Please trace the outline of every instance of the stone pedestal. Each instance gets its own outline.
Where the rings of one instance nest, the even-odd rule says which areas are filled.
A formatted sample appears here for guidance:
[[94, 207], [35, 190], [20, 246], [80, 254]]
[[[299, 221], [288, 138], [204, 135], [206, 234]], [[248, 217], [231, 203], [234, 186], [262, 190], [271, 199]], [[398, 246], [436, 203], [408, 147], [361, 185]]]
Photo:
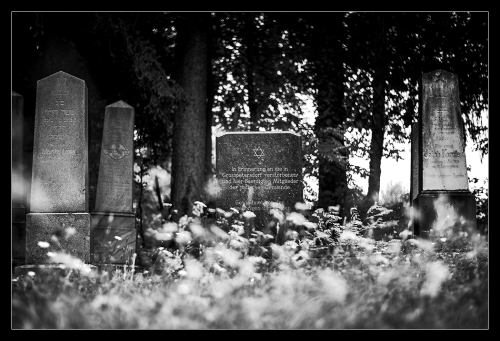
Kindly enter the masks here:
[[477, 229], [476, 220], [475, 199], [473, 194], [468, 191], [456, 191], [452, 192], [446, 191], [424, 191], [418, 195], [413, 204], [416, 213], [414, 219], [414, 233], [422, 238], [449, 237], [451, 233], [466, 232], [471, 233]]
[[16, 207], [12, 207], [12, 265], [13, 269], [18, 266], [25, 264], [26, 237], [26, 210], [23, 205]]
[[[26, 237], [26, 264], [46, 264], [51, 262], [50, 257], [46, 254], [49, 252], [59, 252], [63, 251], [86, 262], [90, 262], [90, 214], [86, 213], [29, 213], [26, 218], [27, 222]], [[49, 243], [49, 247], [45, 248], [39, 246], [38, 242], [45, 242]]]
[[23, 115], [24, 101], [23, 96], [12, 91], [12, 110], [11, 114], [12, 122], [12, 136], [11, 134], [12, 148], [11, 187], [12, 219], [11, 224], [12, 238], [11, 242], [12, 248], [12, 268], [25, 263], [25, 231], [26, 213], [25, 202], [26, 198], [25, 187], [25, 183], [23, 175], [23, 124], [24, 120]]
[[[24, 265], [16, 267], [14, 272], [15, 276], [24, 276], [31, 272], [35, 273], [35, 276], [41, 277], [46, 276], [52, 276], [57, 274], [63, 277], [67, 276], [71, 269], [71, 268], [56, 264], [42, 264], [38, 265]], [[81, 269], [85, 272], [90, 271], [99, 271], [98, 267], [90, 264], [84, 264], [85, 269]]]
[[137, 232], [135, 226], [135, 216], [132, 214], [119, 213], [91, 212], [91, 223], [90, 262], [94, 264], [130, 264], [132, 256], [136, 249], [136, 236]]

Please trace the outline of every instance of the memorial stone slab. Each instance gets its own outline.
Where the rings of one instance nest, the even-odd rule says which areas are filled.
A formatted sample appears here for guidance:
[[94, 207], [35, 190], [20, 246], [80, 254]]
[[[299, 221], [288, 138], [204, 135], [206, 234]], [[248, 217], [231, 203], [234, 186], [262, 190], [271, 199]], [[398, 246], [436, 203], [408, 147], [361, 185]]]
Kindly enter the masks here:
[[25, 260], [26, 230], [26, 225], [25, 190], [23, 172], [23, 116], [24, 98], [19, 94], [12, 91], [12, 110], [11, 114], [12, 124], [12, 160], [11, 179], [12, 227], [12, 263], [13, 267], [24, 264]]
[[88, 212], [88, 142], [87, 126], [88, 122], [87, 103], [87, 88], [84, 81], [61, 71], [37, 82], [37, 92], [34, 137], [31, 201], [31, 212]]
[[227, 211], [232, 208], [251, 211], [256, 215], [256, 229], [266, 231], [271, 227], [272, 223], [269, 218], [270, 203], [277, 203], [282, 206], [284, 211], [293, 211], [297, 202], [303, 202], [302, 153], [301, 136], [292, 132], [229, 132], [216, 137], [216, 162], [217, 170], [216, 175], [220, 189], [216, 201], [216, 207]]
[[[26, 263], [36, 265], [50, 262], [47, 252], [62, 252], [71, 253], [85, 262], [90, 260], [90, 215], [88, 211], [88, 135], [87, 88], [84, 81], [64, 72], [60, 71], [37, 82], [37, 87], [33, 155], [31, 202], [30, 214], [26, 217]], [[49, 247], [40, 247], [39, 242], [49, 243]]]
[[99, 264], [125, 264], [135, 251], [136, 238], [135, 217], [132, 206], [133, 190], [133, 141], [135, 113], [133, 108], [121, 100], [106, 107], [105, 112], [101, 152], [96, 199], [95, 211], [91, 213], [92, 218], [91, 243], [91, 262]]
[[[460, 229], [468, 228], [475, 229], [476, 225], [474, 197], [468, 188], [468, 180], [465, 153], [465, 138], [460, 106], [458, 76], [446, 71], [438, 70], [422, 75], [420, 86], [419, 124], [418, 135], [415, 148], [418, 149], [418, 155], [413, 164], [418, 169], [418, 173], [412, 176], [412, 186], [416, 195], [413, 201], [414, 208], [417, 212], [414, 224], [415, 234], [423, 236], [429, 236], [438, 217], [437, 198], [442, 197], [445, 206], [454, 211], [466, 221]], [[413, 185], [413, 180], [419, 182]], [[454, 230], [460, 228], [455, 226]], [[414, 170], [412, 165], [412, 175]]]

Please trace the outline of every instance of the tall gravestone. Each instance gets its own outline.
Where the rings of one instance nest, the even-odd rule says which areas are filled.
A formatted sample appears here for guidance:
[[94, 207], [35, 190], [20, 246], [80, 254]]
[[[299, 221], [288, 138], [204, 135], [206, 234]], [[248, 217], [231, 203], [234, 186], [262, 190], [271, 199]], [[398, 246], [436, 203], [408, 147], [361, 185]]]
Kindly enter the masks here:
[[459, 217], [453, 222], [452, 230], [463, 230], [476, 229], [476, 211], [474, 195], [469, 191], [465, 152], [465, 138], [460, 106], [458, 78], [456, 74], [440, 70], [421, 75], [419, 106], [419, 127], [417, 141], [418, 151], [417, 170], [416, 177], [418, 181], [415, 198], [412, 203], [415, 211], [414, 228], [415, 234], [424, 237], [431, 237], [440, 233], [437, 229], [444, 220], [451, 216]]
[[220, 189], [216, 202], [217, 207], [227, 211], [231, 208], [252, 211], [256, 216], [256, 229], [272, 233], [276, 227], [269, 214], [272, 202], [280, 204], [285, 212], [293, 210], [297, 202], [303, 202], [302, 155], [301, 135], [291, 132], [231, 132], [222, 134], [216, 138], [216, 162], [217, 170], [216, 175]]
[[91, 262], [99, 264], [124, 264], [130, 259], [136, 248], [136, 238], [135, 217], [132, 206], [133, 176], [133, 142], [135, 113], [133, 108], [121, 100], [106, 107], [105, 112], [101, 152], [96, 199], [95, 212], [90, 213], [92, 217], [91, 242]]
[[[65, 252], [86, 262], [90, 259], [90, 215], [88, 211], [88, 137], [87, 88], [84, 81], [64, 72], [60, 71], [37, 82], [32, 175], [31, 198], [30, 212], [26, 218], [26, 265], [16, 268], [16, 272], [24, 271], [28, 268], [38, 269], [40, 265], [51, 264], [48, 252]], [[40, 242], [48, 243], [48, 247], [40, 246]]]
[[24, 264], [25, 260], [25, 255], [26, 235], [25, 237], [26, 225], [25, 190], [23, 172], [23, 109], [24, 101], [22, 96], [12, 91], [12, 113], [11, 117], [12, 121], [12, 150], [11, 183], [12, 225], [12, 264], [13, 268], [20, 265]]

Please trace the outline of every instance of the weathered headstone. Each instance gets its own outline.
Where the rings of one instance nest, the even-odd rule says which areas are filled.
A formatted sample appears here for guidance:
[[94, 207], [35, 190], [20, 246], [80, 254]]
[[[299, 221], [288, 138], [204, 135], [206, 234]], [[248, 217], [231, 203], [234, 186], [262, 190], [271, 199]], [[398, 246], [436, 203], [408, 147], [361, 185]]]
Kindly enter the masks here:
[[12, 91], [12, 170], [11, 174], [12, 224], [12, 264], [13, 268], [19, 265], [25, 264], [25, 252], [26, 238], [25, 234], [26, 228], [25, 187], [24, 185], [23, 170], [23, 107], [24, 101], [22, 96]]
[[417, 141], [418, 157], [416, 161], [418, 172], [413, 177], [419, 183], [412, 189], [416, 196], [413, 200], [413, 204], [415, 212], [414, 226], [415, 234], [423, 237], [436, 236], [443, 232], [443, 228], [450, 230], [448, 226], [443, 225], [448, 216], [456, 216], [453, 222], [449, 222], [453, 231], [476, 229], [475, 202], [473, 194], [469, 191], [465, 152], [464, 128], [461, 116], [458, 79], [457, 75], [443, 70], [438, 70], [422, 75], [420, 87], [419, 126]]
[[123, 101], [119, 101], [106, 107], [105, 112], [101, 153], [96, 198], [95, 212], [90, 213], [92, 217], [91, 244], [91, 262], [97, 264], [125, 264], [135, 251], [136, 238], [135, 219], [132, 206], [133, 176], [133, 157], [134, 109]]
[[51, 263], [48, 252], [66, 252], [86, 262], [90, 259], [90, 215], [88, 211], [88, 179], [87, 88], [84, 81], [64, 72], [60, 71], [37, 82], [37, 90], [34, 135], [32, 178], [30, 213], [26, 218], [26, 266], [16, 268], [16, 272], [26, 270], [27, 267]]
[[302, 155], [301, 135], [291, 132], [229, 132], [216, 137], [216, 154], [217, 178], [220, 189], [216, 202], [217, 207], [227, 211], [231, 208], [240, 209], [251, 211], [255, 214], [256, 228], [263, 231], [271, 231], [273, 222], [269, 218], [270, 203], [274, 202], [283, 205], [284, 212], [293, 210], [297, 202], [303, 202]]

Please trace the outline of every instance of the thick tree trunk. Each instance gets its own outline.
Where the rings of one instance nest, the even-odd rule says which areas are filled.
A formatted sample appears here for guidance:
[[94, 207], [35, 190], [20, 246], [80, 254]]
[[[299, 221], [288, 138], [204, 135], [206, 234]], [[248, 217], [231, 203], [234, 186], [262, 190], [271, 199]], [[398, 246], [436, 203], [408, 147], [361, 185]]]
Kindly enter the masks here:
[[385, 129], [385, 124], [384, 119], [385, 109], [384, 96], [385, 98], [384, 78], [377, 74], [376, 74], [373, 81], [374, 85], [374, 103], [372, 117], [372, 135], [370, 151], [370, 161], [369, 165], [370, 169], [368, 189], [367, 199], [371, 205], [379, 200], [381, 168], [381, 162], [383, 154], [383, 145]]
[[214, 173], [212, 162], [212, 127], [214, 115], [213, 110], [214, 97], [216, 93], [216, 88], [212, 71], [213, 45], [211, 29], [208, 34], [207, 61], [207, 90], [206, 113], [206, 141], [205, 164], [205, 179], [207, 182], [211, 178]]
[[336, 206], [340, 205], [339, 209], [341, 214], [343, 214], [345, 197], [347, 189], [346, 160], [347, 158], [347, 152], [345, 148], [344, 141], [343, 131], [339, 128], [345, 115], [345, 111], [342, 105], [344, 96], [343, 85], [343, 68], [339, 64], [338, 74], [331, 83], [327, 85], [330, 89], [324, 89], [324, 86], [319, 86], [317, 99], [318, 113], [315, 124], [315, 132], [318, 139], [318, 157], [319, 169], [318, 176], [319, 180], [318, 207], [328, 209], [329, 206]]
[[370, 169], [367, 198], [367, 202], [372, 205], [379, 200], [381, 168], [381, 162], [383, 154], [383, 145], [385, 129], [385, 100], [386, 60], [384, 60], [385, 36], [384, 24], [382, 15], [378, 15], [375, 28], [376, 34], [374, 41], [376, 48], [374, 66], [373, 89], [372, 133], [370, 153]]
[[[345, 215], [345, 200], [347, 189], [347, 179], [346, 170], [348, 154], [345, 148], [342, 124], [345, 120], [346, 114], [343, 104], [344, 96], [344, 71], [342, 55], [342, 47], [337, 37], [342, 35], [342, 14], [339, 14], [338, 20], [323, 22], [316, 20], [313, 24], [322, 23], [315, 35], [315, 55], [310, 56], [316, 63], [315, 81], [317, 88], [316, 102], [318, 111], [314, 129], [316, 135], [318, 139], [318, 161], [319, 165], [318, 174], [319, 185], [318, 200], [318, 207], [326, 209], [330, 206], [339, 206], [340, 214]], [[337, 32], [333, 37], [330, 32]]]
[[207, 57], [208, 35], [208, 13], [187, 14], [180, 18], [176, 25], [177, 31], [176, 50], [177, 80], [185, 93], [186, 99], [179, 104], [175, 112], [174, 121], [172, 168], [172, 208], [177, 211], [176, 218], [186, 214], [191, 215], [193, 202], [197, 200], [202, 200], [205, 175], [206, 132], [207, 118], [206, 112], [207, 106]]
[[244, 39], [246, 47], [246, 72], [248, 96], [248, 105], [250, 113], [250, 130], [254, 131], [258, 131], [258, 124], [259, 118], [257, 105], [256, 101], [255, 84], [254, 76], [255, 72], [255, 49], [256, 41], [255, 43], [254, 13], [245, 13], [245, 32]]

